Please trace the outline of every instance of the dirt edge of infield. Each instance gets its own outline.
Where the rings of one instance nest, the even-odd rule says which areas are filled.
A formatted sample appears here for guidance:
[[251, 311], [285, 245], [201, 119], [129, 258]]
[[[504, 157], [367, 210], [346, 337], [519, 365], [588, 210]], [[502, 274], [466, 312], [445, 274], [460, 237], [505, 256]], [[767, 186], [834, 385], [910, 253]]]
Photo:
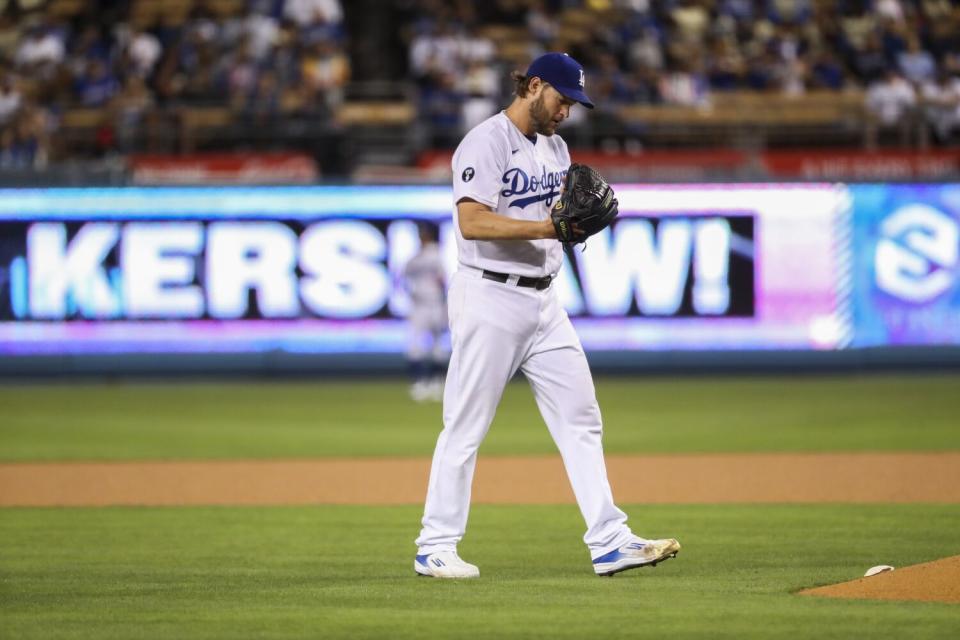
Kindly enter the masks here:
[[822, 586], [801, 591], [799, 595], [849, 599], [939, 602], [943, 603], [960, 604], [960, 555], [925, 563], [901, 568], [838, 584]]

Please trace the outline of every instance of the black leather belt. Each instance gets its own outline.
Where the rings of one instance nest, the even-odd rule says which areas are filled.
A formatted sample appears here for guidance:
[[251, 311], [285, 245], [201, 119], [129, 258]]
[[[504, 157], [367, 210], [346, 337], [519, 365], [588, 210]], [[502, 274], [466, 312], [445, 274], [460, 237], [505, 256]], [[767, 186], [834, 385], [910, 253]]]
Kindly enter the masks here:
[[[548, 275], [540, 278], [522, 276], [518, 276], [517, 286], [534, 288], [538, 290], [542, 290], [548, 288], [551, 284], [552, 280], [552, 276]], [[506, 283], [511, 276], [508, 274], [486, 270], [483, 270], [482, 275], [483, 278], [503, 283]]]

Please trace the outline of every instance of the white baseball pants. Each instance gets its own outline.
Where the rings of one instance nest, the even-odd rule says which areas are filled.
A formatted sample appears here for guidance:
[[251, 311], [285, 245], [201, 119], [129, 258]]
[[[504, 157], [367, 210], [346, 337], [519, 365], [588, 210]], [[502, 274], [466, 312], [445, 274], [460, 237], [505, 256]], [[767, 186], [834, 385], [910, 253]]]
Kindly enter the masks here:
[[624, 545], [632, 537], [624, 514], [614, 503], [606, 472], [601, 441], [602, 423], [591, 374], [581, 344], [553, 287], [542, 290], [514, 285], [515, 277], [505, 283], [484, 279], [480, 271], [461, 267], [452, 278], [448, 301], [451, 328], [452, 352], [445, 388], [443, 410], [444, 428], [439, 436], [433, 459], [420, 535], [416, 541], [420, 554], [453, 549], [465, 534], [477, 453], [491, 423], [505, 387], [519, 368], [527, 377], [541, 413], [561, 455], [579, 508], [588, 526], [584, 538], [593, 559]]

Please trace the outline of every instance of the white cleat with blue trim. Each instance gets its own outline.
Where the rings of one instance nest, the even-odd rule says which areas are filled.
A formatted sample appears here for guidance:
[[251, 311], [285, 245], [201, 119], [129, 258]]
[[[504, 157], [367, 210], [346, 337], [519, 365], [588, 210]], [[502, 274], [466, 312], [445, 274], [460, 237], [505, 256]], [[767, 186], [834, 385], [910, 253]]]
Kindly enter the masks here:
[[682, 547], [676, 539], [643, 540], [638, 538], [625, 545], [593, 560], [594, 569], [596, 574], [602, 576], [610, 576], [626, 570], [644, 566], [654, 566], [664, 560], [675, 557]]
[[415, 572], [422, 576], [441, 578], [476, 578], [480, 576], [479, 568], [462, 560], [454, 549], [449, 551], [440, 551], [429, 554], [416, 556], [414, 566]]

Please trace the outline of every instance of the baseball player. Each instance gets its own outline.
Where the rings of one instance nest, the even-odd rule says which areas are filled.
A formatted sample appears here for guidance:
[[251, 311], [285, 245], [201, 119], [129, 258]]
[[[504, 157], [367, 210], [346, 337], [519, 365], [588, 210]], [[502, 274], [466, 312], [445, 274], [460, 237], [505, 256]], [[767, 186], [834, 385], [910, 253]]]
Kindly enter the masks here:
[[409, 339], [407, 351], [408, 368], [412, 378], [410, 390], [411, 398], [418, 402], [432, 400], [439, 401], [442, 397], [442, 370], [446, 357], [443, 341], [448, 325], [445, 295], [444, 271], [435, 228], [422, 223], [419, 227], [420, 249], [407, 263], [404, 270], [404, 280], [411, 302], [408, 318]]
[[435, 448], [414, 567], [417, 574], [440, 578], [478, 578], [480, 569], [457, 556], [457, 545], [465, 533], [477, 451], [488, 430], [506, 385], [518, 369], [528, 378], [541, 414], [560, 452], [587, 529], [584, 537], [597, 575], [608, 575], [674, 557], [681, 547], [675, 539], [649, 540], [636, 536], [626, 524], [627, 517], [614, 503], [606, 472], [601, 441], [602, 421], [585, 353], [551, 283], [562, 264], [562, 240], [569, 240], [570, 227], [555, 220], [569, 168], [573, 172], [566, 143], [554, 133], [576, 103], [594, 108], [584, 91], [584, 72], [579, 62], [564, 54], [550, 52], [533, 61], [524, 75], [513, 73], [516, 95], [510, 107], [473, 128], [460, 143], [452, 160], [458, 268], [452, 278], [448, 296], [452, 349], [443, 398], [444, 427]]

